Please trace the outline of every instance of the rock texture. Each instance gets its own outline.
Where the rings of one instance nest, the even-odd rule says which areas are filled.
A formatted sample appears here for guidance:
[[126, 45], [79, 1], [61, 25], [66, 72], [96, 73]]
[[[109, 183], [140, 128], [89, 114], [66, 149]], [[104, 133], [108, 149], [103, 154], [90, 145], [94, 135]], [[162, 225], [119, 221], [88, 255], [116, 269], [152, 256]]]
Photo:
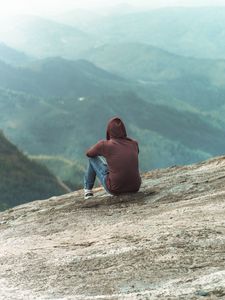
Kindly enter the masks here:
[[0, 214], [0, 299], [8, 300], [41, 299], [114, 299], [225, 299], [225, 157], [220, 157], [195, 165], [158, 170], [143, 174], [143, 183], [139, 194], [110, 197], [101, 189], [97, 189], [94, 199], [84, 201], [82, 191], [76, 192], [42, 201], [37, 201], [16, 207]]

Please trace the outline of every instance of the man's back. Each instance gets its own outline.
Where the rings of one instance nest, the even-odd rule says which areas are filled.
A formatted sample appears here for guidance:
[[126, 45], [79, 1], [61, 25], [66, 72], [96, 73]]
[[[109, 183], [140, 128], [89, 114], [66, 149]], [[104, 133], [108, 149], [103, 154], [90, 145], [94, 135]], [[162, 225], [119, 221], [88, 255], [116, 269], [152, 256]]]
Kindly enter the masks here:
[[108, 173], [106, 183], [108, 190], [113, 194], [117, 194], [129, 192], [136, 192], [139, 190], [141, 183], [141, 178], [139, 172], [138, 157], [139, 149], [137, 141], [131, 139], [127, 137], [125, 126], [120, 118], [114, 118], [109, 121], [107, 128], [106, 135], [107, 140], [101, 140], [87, 151], [86, 155], [90, 157], [100, 156], [104, 156], [106, 159], [108, 167]]
[[139, 190], [141, 182], [139, 171], [138, 160], [138, 145], [136, 141], [126, 138], [120, 138], [116, 139], [112, 138], [112, 139], [103, 142], [104, 151], [103, 152], [107, 162], [109, 170], [109, 173], [107, 177], [107, 184], [108, 188], [111, 192], [116, 194], [120, 193], [129, 192], [135, 192]]

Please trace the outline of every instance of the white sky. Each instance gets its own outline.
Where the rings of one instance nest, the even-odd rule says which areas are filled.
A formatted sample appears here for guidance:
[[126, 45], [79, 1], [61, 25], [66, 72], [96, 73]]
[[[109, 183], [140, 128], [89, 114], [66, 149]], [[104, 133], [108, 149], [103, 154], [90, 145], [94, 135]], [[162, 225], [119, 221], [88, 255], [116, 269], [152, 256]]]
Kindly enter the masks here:
[[101, 6], [110, 6], [115, 5], [121, 3], [126, 3], [137, 6], [147, 6], [153, 8], [168, 6], [225, 6], [225, 0], [0, 0], [0, 17], [15, 14], [35, 14], [40, 15], [57, 14], [71, 9], [82, 8], [95, 8]]

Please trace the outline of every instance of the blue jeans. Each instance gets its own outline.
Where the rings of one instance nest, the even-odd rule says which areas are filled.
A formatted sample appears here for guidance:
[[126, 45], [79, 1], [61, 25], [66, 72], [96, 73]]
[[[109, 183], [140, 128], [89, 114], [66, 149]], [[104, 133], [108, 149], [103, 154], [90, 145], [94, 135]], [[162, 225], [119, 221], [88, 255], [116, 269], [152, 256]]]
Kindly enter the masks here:
[[96, 175], [107, 192], [110, 193], [107, 188], [106, 183], [107, 174], [109, 173], [107, 163], [104, 157], [100, 156], [95, 156], [97, 157], [93, 157], [89, 158], [87, 169], [84, 176], [84, 188], [87, 189], [91, 190], [93, 187], [95, 182], [96, 176]]

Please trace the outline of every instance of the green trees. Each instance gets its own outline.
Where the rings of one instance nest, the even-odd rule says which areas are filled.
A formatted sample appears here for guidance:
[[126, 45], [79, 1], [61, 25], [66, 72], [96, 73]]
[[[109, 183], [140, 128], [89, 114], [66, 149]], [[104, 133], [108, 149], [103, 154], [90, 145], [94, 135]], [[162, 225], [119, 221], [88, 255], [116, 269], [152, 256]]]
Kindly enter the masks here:
[[55, 177], [50, 173], [46, 167], [44, 167], [37, 163], [30, 160], [5, 138], [2, 132], [0, 132], [0, 205], [0, 209], [2, 210], [8, 207], [11, 207], [19, 204], [38, 199], [44, 199], [54, 195], [59, 195], [65, 193], [66, 191], [57, 181]]

